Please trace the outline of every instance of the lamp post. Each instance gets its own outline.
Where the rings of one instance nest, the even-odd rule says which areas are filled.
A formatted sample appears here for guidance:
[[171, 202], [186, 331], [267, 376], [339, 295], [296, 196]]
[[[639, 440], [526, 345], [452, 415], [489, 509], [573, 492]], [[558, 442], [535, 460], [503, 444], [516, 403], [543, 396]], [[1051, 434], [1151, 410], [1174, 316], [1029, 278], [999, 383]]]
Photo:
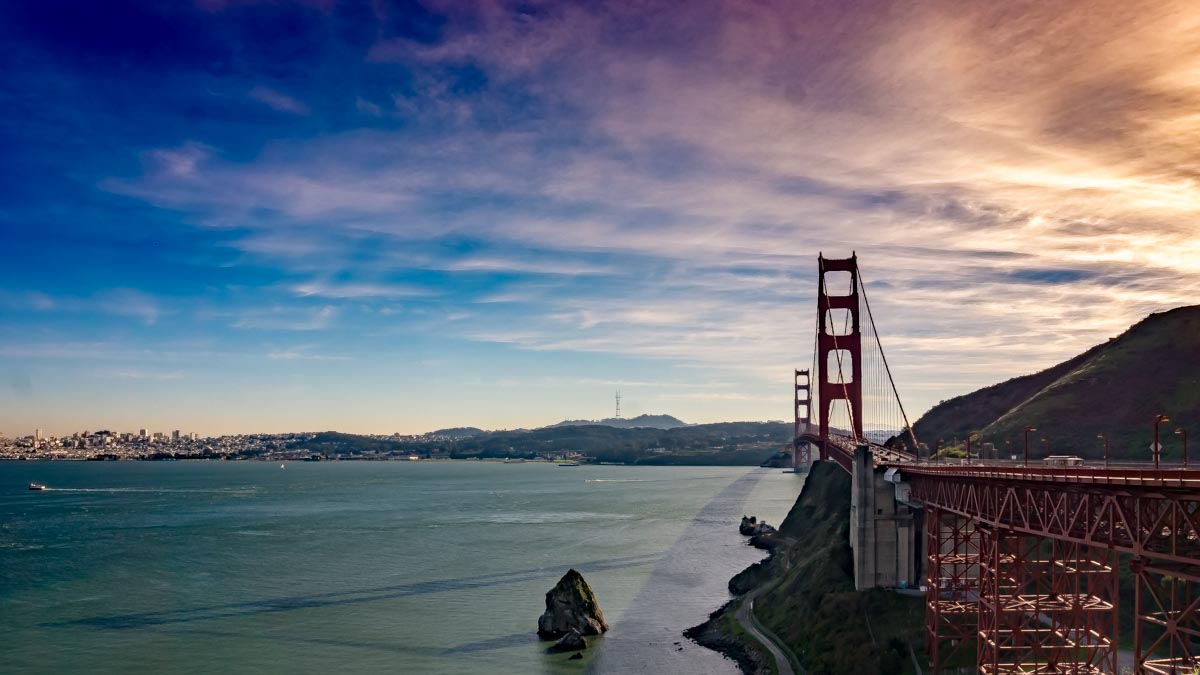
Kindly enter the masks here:
[[974, 432], [969, 432], [966, 438], [966, 461], [969, 466], [971, 459], [971, 445], [973, 437], [978, 435]]
[[1169, 421], [1169, 418], [1163, 414], [1157, 414], [1154, 420], [1154, 439], [1152, 449], [1153, 460], [1155, 469], [1159, 469], [1160, 451], [1161, 449], [1159, 441], [1159, 427], [1161, 423]]
[[1106, 432], [1102, 432], [1096, 437], [1104, 440], [1104, 454], [1105, 468], [1109, 468], [1110, 454], [1110, 446], [1109, 437]]
[[1183, 445], [1183, 464], [1184, 468], [1188, 468], [1188, 456], [1187, 433], [1185, 429], [1181, 427], [1176, 429], [1174, 433], [1182, 437]]
[[1026, 426], [1024, 430], [1024, 466], [1028, 467], [1029, 443], [1029, 433], [1037, 430], [1036, 426]]

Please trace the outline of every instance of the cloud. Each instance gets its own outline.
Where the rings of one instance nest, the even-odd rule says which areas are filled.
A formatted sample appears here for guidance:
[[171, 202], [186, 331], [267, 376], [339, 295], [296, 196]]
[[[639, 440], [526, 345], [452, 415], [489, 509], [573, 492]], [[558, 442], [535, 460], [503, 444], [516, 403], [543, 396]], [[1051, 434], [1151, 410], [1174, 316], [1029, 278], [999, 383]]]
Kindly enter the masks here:
[[263, 86], [256, 86], [247, 94], [251, 99], [261, 102], [275, 110], [303, 116], [309, 114], [308, 106], [296, 99], [280, 92]]
[[148, 326], [156, 323], [163, 312], [156, 298], [145, 293], [134, 289], [119, 288], [103, 291], [96, 294], [95, 307], [101, 311], [109, 314], [139, 319]]
[[266, 357], [272, 360], [295, 361], [350, 361], [351, 357], [343, 355], [336, 355], [316, 353], [312, 352], [310, 346], [296, 346], [294, 347], [277, 349], [267, 352]]
[[292, 285], [290, 290], [300, 297], [320, 297], [340, 299], [385, 298], [419, 297], [431, 294], [428, 289], [408, 284], [357, 282], [343, 282], [315, 279], [310, 281]]
[[159, 381], [171, 381], [183, 379], [185, 374], [179, 371], [150, 371], [138, 369], [125, 369], [121, 370], [116, 370], [99, 373], [99, 377], [132, 380]]
[[315, 308], [298, 310], [293, 308], [278, 306], [246, 312], [232, 324], [236, 328], [261, 330], [312, 331], [322, 330], [331, 326], [339, 316], [339, 309], [331, 304]]
[[[149, 153], [144, 174], [107, 181], [105, 188], [231, 231], [227, 245], [280, 272], [293, 295], [329, 301], [320, 309], [290, 307], [236, 319], [238, 327], [314, 330], [331, 327], [343, 302], [413, 295], [388, 272], [437, 271], [421, 281], [448, 310], [431, 313], [426, 329], [543, 352], [613, 353], [713, 370], [765, 389], [809, 357], [817, 252], [838, 258], [857, 250], [889, 356], [923, 407], [954, 393], [1054, 363], [1120, 331], [1143, 315], [1200, 298], [1199, 173], [1200, 58], [1193, 44], [1200, 16], [1188, 2], [1008, 3], [925, 1], [881, 11], [875, 2], [799, 3], [779, 1], [751, 3], [695, 2], [682, 13], [673, 4], [648, 1], [528, 7], [514, 3], [429, 3], [447, 21], [434, 40], [383, 35], [362, 52], [366, 73], [414, 73], [405, 86], [384, 76], [355, 91], [333, 88], [338, 104], [374, 126], [330, 128], [320, 135], [263, 138], [253, 152], [221, 153], [191, 140]], [[260, 86], [250, 96], [285, 113], [307, 114], [302, 102]], [[460, 303], [474, 311], [450, 322]]]

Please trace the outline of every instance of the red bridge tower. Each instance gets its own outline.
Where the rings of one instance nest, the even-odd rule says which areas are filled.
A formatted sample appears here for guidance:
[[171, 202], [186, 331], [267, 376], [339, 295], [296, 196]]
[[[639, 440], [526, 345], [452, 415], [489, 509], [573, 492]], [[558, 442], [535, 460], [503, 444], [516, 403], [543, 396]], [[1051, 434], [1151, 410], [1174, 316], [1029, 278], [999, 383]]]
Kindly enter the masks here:
[[793, 470], [807, 472], [811, 466], [812, 460], [810, 443], [801, 440], [802, 435], [808, 433], [811, 422], [811, 379], [809, 370], [795, 370], [795, 420], [793, 442]]
[[[831, 409], [834, 401], [845, 400], [850, 418], [851, 432], [856, 440], [863, 438], [861, 340], [859, 306], [859, 278], [856, 253], [850, 259], [829, 259], [819, 256], [817, 363], [821, 439], [828, 440]], [[826, 283], [827, 272], [848, 272], [850, 276], [850, 288], [848, 295], [829, 295]], [[847, 310], [840, 327], [834, 323], [833, 310]], [[830, 367], [831, 356], [836, 364]]]

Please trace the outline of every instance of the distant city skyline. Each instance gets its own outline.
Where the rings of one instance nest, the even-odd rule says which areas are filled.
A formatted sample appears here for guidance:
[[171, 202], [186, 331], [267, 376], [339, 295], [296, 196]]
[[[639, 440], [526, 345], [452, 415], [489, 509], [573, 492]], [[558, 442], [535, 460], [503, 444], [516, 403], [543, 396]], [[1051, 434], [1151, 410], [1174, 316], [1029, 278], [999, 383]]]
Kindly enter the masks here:
[[1054, 364], [1118, 334], [1148, 313], [1196, 303], [1200, 295], [1200, 192], [1197, 188], [1200, 9], [1188, 2], [991, 3], [922, 0], [914, 3], [671, 2], [517, 3], [197, 0], [185, 2], [47, 0], [0, 7], [0, 41], [10, 65], [0, 83], [0, 229], [6, 254], [0, 272], [0, 429], [8, 436], [108, 428], [189, 429], [207, 435], [325, 430], [413, 434], [446, 427], [520, 428], [609, 415], [619, 388], [623, 416], [662, 412], [693, 423], [791, 418], [793, 369], [811, 362], [817, 253], [839, 258], [857, 252], [898, 388], [913, 418], [940, 400]]

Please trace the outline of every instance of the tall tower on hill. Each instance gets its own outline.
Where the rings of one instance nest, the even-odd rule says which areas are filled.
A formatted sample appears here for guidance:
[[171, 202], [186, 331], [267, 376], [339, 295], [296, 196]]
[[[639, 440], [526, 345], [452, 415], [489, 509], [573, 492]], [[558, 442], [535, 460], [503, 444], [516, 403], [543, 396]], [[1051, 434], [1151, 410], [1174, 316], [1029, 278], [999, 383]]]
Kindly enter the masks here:
[[619, 389], [617, 390], [615, 396], [615, 418], [620, 420], [621, 416], [620, 404], [621, 396]]

